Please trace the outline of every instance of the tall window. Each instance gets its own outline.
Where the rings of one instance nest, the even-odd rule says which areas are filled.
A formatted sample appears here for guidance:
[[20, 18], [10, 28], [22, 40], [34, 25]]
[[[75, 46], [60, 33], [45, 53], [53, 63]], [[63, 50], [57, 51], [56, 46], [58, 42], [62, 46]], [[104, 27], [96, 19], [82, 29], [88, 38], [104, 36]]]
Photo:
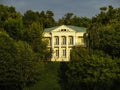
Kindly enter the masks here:
[[78, 37], [78, 44], [81, 45], [85, 42], [84, 41], [83, 37]]
[[69, 44], [72, 45], [73, 45], [73, 37], [71, 35], [69, 38]]
[[59, 43], [59, 37], [55, 36], [55, 45], [58, 45]]
[[62, 44], [65, 45], [66, 45], [66, 37], [62, 37]]
[[57, 57], [59, 57], [59, 50], [56, 50], [55, 52]]
[[63, 49], [63, 56], [66, 57], [66, 49]]

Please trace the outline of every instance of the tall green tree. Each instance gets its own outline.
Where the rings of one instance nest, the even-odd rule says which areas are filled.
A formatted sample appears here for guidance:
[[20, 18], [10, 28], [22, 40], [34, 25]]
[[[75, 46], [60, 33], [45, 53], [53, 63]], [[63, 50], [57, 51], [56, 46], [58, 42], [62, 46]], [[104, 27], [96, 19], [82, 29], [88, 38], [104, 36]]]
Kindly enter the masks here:
[[92, 18], [92, 23], [88, 31], [89, 42], [90, 48], [102, 50], [113, 57], [113, 58], [115, 57], [119, 57], [120, 51], [120, 26], [119, 28], [120, 22], [120, 18], [119, 20], [120, 14], [120, 8], [116, 8], [116, 9], [111, 6], [107, 7], [105, 7], [101, 8], [101, 13], [97, 15], [98, 16]]
[[38, 12], [35, 12], [31, 10], [29, 10], [25, 12], [23, 16], [23, 22], [25, 26], [25, 27], [29, 27], [33, 22], [39, 22], [40, 19], [39, 14]]
[[54, 13], [52, 11], [48, 10], [46, 12], [45, 24], [44, 27], [47, 28], [52, 27], [56, 25], [56, 23], [53, 17], [54, 17]]
[[50, 50], [47, 49], [47, 41], [46, 43], [43, 39], [43, 33], [44, 35], [43, 30], [43, 26], [38, 22], [34, 22], [30, 25], [32, 26], [28, 26], [30, 27], [26, 29], [24, 33], [24, 41], [28, 42], [30, 44], [28, 45], [32, 45], [31, 46], [35, 53], [36, 52], [38, 55], [38, 59], [42, 60], [46, 60], [50, 59], [51, 54]]
[[5, 22], [7, 18], [12, 17], [14, 18], [16, 13], [16, 11], [14, 7], [10, 7], [3, 5], [0, 4], [0, 27], [3, 28], [4, 28], [4, 22]]
[[21, 84], [22, 82], [21, 86], [23, 90], [24, 87], [27, 87], [32, 86], [32, 85], [37, 83], [41, 78], [42, 73], [44, 69], [44, 67], [43, 63], [38, 61], [36, 56], [37, 56], [35, 52], [33, 50], [30, 45], [25, 42], [21, 41], [19, 41], [16, 43], [17, 55], [16, 54], [17, 58], [15, 62], [15, 63], [19, 63], [17, 65], [18, 68], [19, 66], [20, 75], [21, 75], [20, 78], [21, 76], [20, 80], [22, 81]]
[[6, 32], [2, 31], [0, 31], [0, 43], [1, 41], [0, 46], [0, 89], [3, 90], [23, 90], [24, 87], [34, 84], [39, 80], [41, 75], [42, 69], [43, 69], [42, 64], [40, 64], [36, 58], [36, 55], [30, 46], [30, 45], [25, 42], [20, 41], [18, 42], [15, 41], [10, 37], [9, 36]]
[[3, 28], [12, 38], [17, 39], [17, 40], [21, 38], [22, 34], [23, 27], [22, 16], [20, 13], [16, 12], [15, 8], [14, 7], [10, 7], [2, 5], [0, 5], [0, 28]]
[[17, 84], [21, 82], [16, 83], [18, 78], [19, 81], [19, 75], [16, 74], [19, 74], [19, 71], [16, 70], [16, 68], [14, 68], [14, 64], [13, 64], [15, 60], [16, 56], [15, 56], [17, 52], [17, 49], [16, 51], [14, 40], [11, 39], [8, 34], [4, 32], [0, 32], [0, 43], [1, 41], [0, 46], [0, 88], [1, 90], [5, 90], [10, 89], [10, 90], [14, 89], [18, 90], [16, 88], [20, 86]]
[[21, 39], [23, 31], [23, 27], [22, 16], [19, 14], [16, 15], [17, 18], [13, 18], [9, 17], [8, 20], [7, 18], [4, 24], [4, 29], [5, 29], [8, 34], [9, 32], [9, 34], [12, 38], [17, 39], [15, 40]]
[[29, 27], [33, 22], [38, 22], [42, 25], [43, 25], [44, 28], [47, 28], [52, 27], [56, 25], [56, 23], [54, 19], [54, 13], [52, 11], [48, 10], [47, 11], [35, 12], [31, 10], [28, 10], [28, 12], [27, 10], [23, 16], [23, 20], [25, 27]]
[[[72, 50], [71, 57], [71, 61], [68, 63], [63, 64], [66, 69], [62, 69], [65, 70], [62, 74], [63, 77], [60, 79], [61, 81], [61, 85], [63, 89], [64, 90], [68, 89], [69, 90], [101, 90], [113, 90], [113, 88], [116, 88], [116, 90], [119, 90], [119, 86], [114, 86], [115, 81], [116, 82], [119, 82], [119, 75], [120, 69], [117, 64], [118, 64], [117, 61], [112, 59], [112, 58], [101, 51], [95, 51], [83, 48], [80, 48], [76, 47]], [[64, 80], [61, 80], [62, 78]], [[65, 76], [65, 80], [64, 78]]]
[[72, 13], [66, 13], [62, 18], [58, 20], [58, 25], [63, 25], [61, 24], [69, 25], [73, 25], [77, 26], [84, 27], [88, 28], [91, 24], [91, 19], [86, 17], [81, 17], [77, 16]]

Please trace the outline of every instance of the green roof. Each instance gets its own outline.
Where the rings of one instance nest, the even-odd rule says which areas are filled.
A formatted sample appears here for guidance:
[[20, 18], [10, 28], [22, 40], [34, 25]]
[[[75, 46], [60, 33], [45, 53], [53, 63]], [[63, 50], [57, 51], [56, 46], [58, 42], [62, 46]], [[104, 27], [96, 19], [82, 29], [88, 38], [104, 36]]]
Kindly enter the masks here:
[[46, 32], [50, 32], [55, 29], [59, 27], [60, 26], [54, 26], [56, 27], [47, 28], [46, 27], [44, 31]]
[[86, 29], [88, 28], [82, 27], [75, 26], [69, 25], [68, 26], [68, 27], [78, 32], [86, 32]]
[[[75, 26], [70, 25], [66, 25], [67, 27], [72, 29], [78, 32], [86, 32], [86, 29], [88, 28]], [[47, 28], [43, 31], [48, 32], [50, 32], [55, 29], [61, 26], [54, 26], [56, 27]]]

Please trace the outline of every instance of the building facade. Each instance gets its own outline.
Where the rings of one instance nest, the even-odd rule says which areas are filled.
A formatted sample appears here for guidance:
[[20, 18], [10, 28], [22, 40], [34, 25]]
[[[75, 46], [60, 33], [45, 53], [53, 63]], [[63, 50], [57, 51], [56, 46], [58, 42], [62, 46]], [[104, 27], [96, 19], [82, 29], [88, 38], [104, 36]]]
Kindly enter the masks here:
[[46, 28], [44, 34], [44, 39], [46, 39], [47, 40], [49, 44], [48, 43], [48, 47], [52, 49], [53, 52], [52, 55], [51, 61], [69, 61], [70, 59], [70, 52], [73, 46], [77, 45], [78, 46], [83, 46], [85, 45], [83, 36], [86, 31], [86, 28], [82, 27], [73, 26], [69, 25], [60, 25], [62, 26], [58, 26], [50, 28]]

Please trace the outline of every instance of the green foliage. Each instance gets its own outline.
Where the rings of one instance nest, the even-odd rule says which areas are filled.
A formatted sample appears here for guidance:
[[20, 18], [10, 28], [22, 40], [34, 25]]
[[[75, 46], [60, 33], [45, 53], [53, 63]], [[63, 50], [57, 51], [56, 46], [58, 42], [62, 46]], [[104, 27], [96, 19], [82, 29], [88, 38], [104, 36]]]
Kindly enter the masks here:
[[25, 90], [61, 90], [61, 88], [58, 82], [59, 78], [58, 75], [58, 71], [60, 67], [60, 63], [58, 62], [48, 62], [44, 64], [44, 72], [42, 74], [41, 79], [38, 83], [31, 87], [25, 88]]
[[113, 26], [107, 26], [103, 29], [104, 30], [100, 32], [100, 39], [101, 37], [100, 41], [99, 46], [100, 49], [105, 51], [107, 53], [113, 57], [119, 57], [120, 53], [120, 42], [119, 44], [120, 40], [120, 31], [116, 31]]
[[22, 16], [20, 13], [16, 12], [14, 7], [11, 7], [0, 5], [0, 28], [4, 28], [4, 29], [12, 38], [17, 39], [17, 40], [21, 38], [22, 30], [23, 29]]
[[39, 20], [39, 13], [37, 12], [33, 12], [32, 10], [28, 10], [28, 12], [27, 10], [23, 17], [23, 20], [25, 27], [29, 27], [33, 22], [38, 22]]
[[120, 24], [120, 17], [119, 19], [120, 15], [120, 8], [115, 9], [111, 6], [107, 7], [109, 8], [105, 7], [101, 8], [101, 10], [102, 10], [100, 14], [99, 14], [95, 17], [92, 18], [92, 23], [88, 31], [89, 43], [90, 48], [102, 50], [113, 57], [113, 58], [115, 57], [119, 57], [120, 53], [120, 26], [119, 28]]
[[18, 81], [20, 77], [20, 75], [19, 71], [16, 70], [19, 69], [15, 66], [13, 65], [15, 65], [14, 61], [16, 60], [16, 56], [15, 56], [17, 51], [15, 47], [15, 43], [14, 42], [9, 36], [9, 35], [6, 34], [1, 32], [0, 35], [0, 42], [1, 40], [0, 47], [0, 89], [3, 90], [1, 89], [6, 90], [8, 89], [11, 90], [15, 89], [18, 90], [15, 88], [19, 87], [19, 84], [17, 84], [21, 82], [19, 81]]
[[0, 5], [0, 27], [3, 28], [4, 28], [4, 24], [5, 20], [9, 17], [15, 17], [15, 14], [16, 12], [14, 7], [10, 7], [2, 5]]
[[[27, 11], [23, 17], [22, 16], [20, 13], [16, 12], [14, 7], [10, 7], [2, 5], [0, 5], [0, 48], [0, 89], [8, 90], [13, 90], [22, 89], [27, 86], [30, 86], [34, 84], [39, 80], [40, 80], [41, 75], [44, 68], [43, 66], [43, 62], [40, 60], [46, 60], [50, 59], [51, 52], [48, 50], [47, 49], [47, 43], [42, 40], [43, 34], [43, 26], [45, 26], [45, 22], [41, 22], [43, 19], [42, 19], [44, 16], [44, 21], [46, 17], [49, 18], [48, 22], [51, 19], [53, 19], [53, 15], [52, 11], [47, 11], [45, 15], [45, 17], [43, 12], [40, 13], [31, 11]], [[51, 22], [54, 23], [54, 20]], [[51, 23], [50, 21], [49, 23], [47, 24]]]
[[33, 43], [35, 39], [39, 39], [41, 43], [43, 32], [43, 27], [38, 23], [40, 22], [34, 22], [27, 28], [26, 29], [24, 35], [25, 33], [24, 38], [23, 40], [27, 41], [30, 45], [31, 44]]
[[41, 66], [42, 64], [40, 65], [38, 61], [34, 61], [36, 60], [35, 54], [30, 46], [26, 43], [21, 41], [17, 42], [16, 42], [11, 38], [10, 38], [8, 34], [4, 32], [0, 32], [0, 42], [1, 40], [0, 47], [0, 89], [3, 90], [20, 90], [24, 88], [26, 86], [32, 85], [33, 84], [37, 82], [40, 78], [41, 72], [43, 67]]
[[14, 18], [9, 17], [9, 18], [5, 20], [4, 27], [4, 28], [6, 31], [6, 33], [7, 31], [9, 35], [13, 38], [17, 40], [21, 38], [22, 34], [23, 25], [22, 21], [22, 17], [18, 14], [18, 17], [14, 19]]
[[[117, 88], [118, 86], [117, 87], [115, 86], [114, 85], [115, 82], [119, 82], [119, 79], [117, 78], [120, 78], [119, 75], [120, 70], [117, 64], [117, 61], [112, 59], [111, 57], [107, 55], [100, 51], [96, 51], [88, 50], [84, 48], [77, 48], [77, 47], [72, 50], [71, 58], [71, 62], [66, 64], [64, 64], [67, 69], [64, 70], [66, 70], [63, 75], [66, 79], [65, 80], [67, 81], [61, 80], [63, 90], [69, 89], [67, 90], [84, 90], [82, 89], [89, 90], [112, 90], [113, 88]], [[60, 78], [63, 79], [65, 78]]]
[[73, 25], [77, 26], [84, 27], [88, 28], [91, 24], [91, 19], [90, 19], [86, 17], [80, 17], [76, 16], [72, 13], [67, 13], [63, 16], [65, 17], [62, 17], [62, 18], [58, 20], [58, 25], [64, 25], [62, 24], [69, 25]]
[[56, 25], [56, 23], [53, 17], [54, 15], [54, 13], [52, 11], [48, 10], [46, 11], [46, 15], [44, 27], [47, 28], [52, 27]]
[[38, 22], [42, 25], [43, 25], [44, 28], [47, 28], [52, 27], [56, 25], [56, 23], [53, 17], [54, 15], [54, 13], [52, 11], [48, 10], [45, 12], [43, 11], [39, 12], [35, 12], [31, 10], [30, 10], [26, 11], [26, 12], [23, 17], [23, 20], [25, 27], [29, 27], [33, 22]]
[[17, 49], [17, 57], [16, 64], [17, 62], [20, 69], [21, 71], [22, 69], [22, 73], [21, 73], [24, 85], [27, 86], [37, 82], [40, 78], [40, 75], [43, 67], [39, 66], [41, 65], [43, 64], [41, 64], [36, 60], [36, 56], [31, 47], [25, 42], [19, 41], [19, 43], [18, 41], [16, 45]]
[[37, 53], [38, 60], [45, 60], [45, 61], [51, 58], [49, 56], [45, 56], [49, 54], [50, 55], [51, 55], [50, 50], [47, 49], [47, 44], [43, 39], [43, 29], [42, 25], [39, 24], [39, 22], [34, 22], [31, 24], [32, 25], [27, 28], [26, 29], [24, 33], [23, 40], [27, 42], [27, 44], [28, 42], [30, 46], [31, 44], [31, 46], [33, 50], [33, 51]]
[[[22, 16], [20, 13], [16, 12], [15, 8], [2, 5], [0, 5], [0, 90], [21, 90], [26, 87], [29, 87], [37, 83], [34, 87], [28, 88], [26, 89], [51, 90], [61, 90], [59, 89], [67, 90], [65, 89], [72, 90], [114, 90], [112, 89], [119, 90], [120, 88], [120, 62], [119, 64], [120, 56], [120, 17], [120, 8], [116, 8], [116, 9], [111, 6], [105, 7], [100, 7], [101, 13], [92, 18], [92, 20], [86, 17], [80, 17], [76, 16], [72, 13], [67, 13], [60, 19], [59, 19], [57, 23], [54, 19], [54, 13], [50, 10], [38, 12], [35, 12], [31, 10], [26, 11], [26, 13]], [[44, 28], [54, 27], [56, 24], [60, 25], [62, 24], [80, 26], [88, 28], [88, 32], [84, 35], [87, 40], [86, 42], [88, 47], [84, 48], [79, 47], [73, 47], [71, 54], [71, 58], [70, 56], [71, 61], [67, 63], [66, 62], [60, 63], [54, 63], [42, 62], [41, 60], [45, 61], [51, 59], [51, 51], [47, 49], [47, 42], [43, 40], [43, 36]], [[59, 79], [59, 84], [57, 83]]]

